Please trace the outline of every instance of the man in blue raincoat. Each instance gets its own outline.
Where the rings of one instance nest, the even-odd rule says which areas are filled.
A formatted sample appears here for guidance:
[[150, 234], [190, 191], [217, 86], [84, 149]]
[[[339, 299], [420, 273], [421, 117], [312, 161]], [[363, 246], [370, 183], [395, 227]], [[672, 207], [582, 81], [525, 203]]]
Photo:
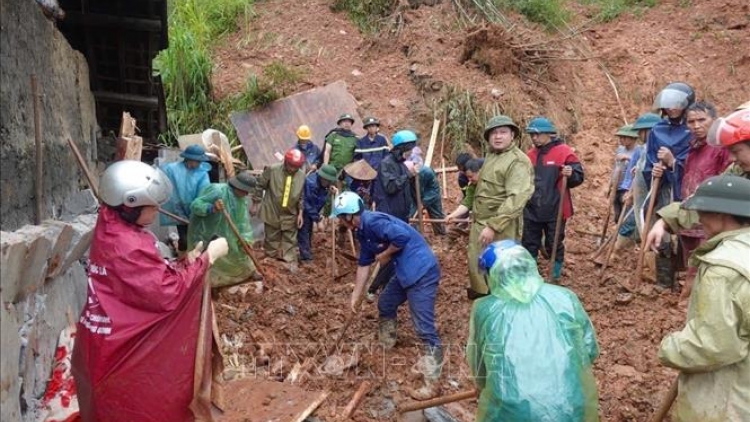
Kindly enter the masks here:
[[[161, 168], [168, 176], [174, 188], [171, 198], [161, 207], [167, 211], [189, 220], [191, 215], [191, 204], [203, 189], [210, 184], [208, 173], [212, 169], [208, 162], [209, 158], [202, 146], [198, 145], [190, 145], [180, 155], [183, 161], [164, 164]], [[161, 214], [159, 223], [163, 226], [175, 225], [179, 236], [178, 251], [184, 253], [187, 249], [188, 225]]]
[[475, 300], [471, 314], [467, 356], [470, 370], [480, 394], [476, 422], [501, 421], [505, 422], [548, 421], [561, 422], [598, 421], [598, 400], [592, 365], [599, 351], [594, 330], [589, 318], [575, 294], [566, 288], [545, 283], [538, 272], [536, 261], [527, 250], [512, 240], [501, 240], [488, 245], [479, 258], [479, 266], [487, 281], [490, 295]]
[[[651, 189], [652, 176], [661, 178], [654, 210], [657, 211], [666, 206], [671, 202], [681, 200], [682, 182], [685, 162], [690, 148], [691, 133], [686, 123], [687, 110], [695, 101], [695, 93], [692, 87], [682, 82], [676, 82], [669, 84], [659, 92], [654, 102], [653, 109], [658, 109], [665, 118], [652, 127], [646, 143], [646, 161], [642, 172], [648, 188]], [[676, 261], [672, 255], [672, 248], [669, 235], [663, 239], [659, 252], [656, 256], [656, 277], [657, 287], [664, 289], [670, 289], [674, 287], [676, 267]], [[650, 228], [646, 227], [643, 231], [647, 232]]]

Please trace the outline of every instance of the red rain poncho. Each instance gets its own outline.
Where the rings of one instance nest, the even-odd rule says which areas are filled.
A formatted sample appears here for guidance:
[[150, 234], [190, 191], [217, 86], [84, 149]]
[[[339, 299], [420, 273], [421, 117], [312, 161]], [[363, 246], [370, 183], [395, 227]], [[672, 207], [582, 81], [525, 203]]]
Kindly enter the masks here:
[[78, 332], [73, 353], [73, 373], [78, 391], [79, 404], [83, 421], [190, 421], [194, 419], [188, 406], [193, 396], [193, 375], [201, 305], [201, 280], [208, 267], [208, 260], [205, 253], [191, 265], [171, 265], [162, 258], [157, 250], [155, 237], [145, 229], [125, 222], [110, 207], [102, 206], [96, 226], [90, 252], [88, 296], [78, 323]]

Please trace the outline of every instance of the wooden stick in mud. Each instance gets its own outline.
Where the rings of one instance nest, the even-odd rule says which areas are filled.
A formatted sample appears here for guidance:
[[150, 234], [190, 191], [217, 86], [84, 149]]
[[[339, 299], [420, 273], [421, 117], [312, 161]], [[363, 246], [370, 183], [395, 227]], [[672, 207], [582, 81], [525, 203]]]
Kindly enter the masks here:
[[438, 397], [433, 399], [422, 401], [416, 401], [407, 403], [398, 407], [399, 413], [403, 413], [426, 409], [432, 407], [436, 407], [445, 404], [477, 397], [477, 390], [470, 390], [445, 396]]
[[641, 237], [641, 243], [638, 258], [635, 276], [635, 284], [629, 283], [631, 287], [639, 287], [642, 280], [646, 246], [647, 234], [650, 229], [650, 226], [661, 182], [661, 177], [654, 176], [652, 179], [650, 196], [647, 211], [645, 217], [643, 233]]
[[39, 225], [43, 219], [43, 200], [44, 162], [42, 138], [41, 117], [41, 104], [40, 100], [41, 96], [38, 92], [38, 88], [36, 75], [31, 74], [31, 85], [33, 100], [34, 126], [35, 140], [35, 168], [36, 172], [35, 179], [35, 224]]
[[[445, 220], [447, 219], [441, 219], [423, 218], [422, 222], [427, 223], [440, 223], [453, 224], [470, 223], [470, 219], [455, 219], [448, 221]], [[419, 222], [419, 219], [415, 218], [412, 218], [408, 221], [411, 223]]]
[[371, 385], [368, 381], [364, 380], [360, 385], [345, 408], [341, 416], [341, 420], [346, 420], [350, 418], [361, 402], [365, 395], [370, 391]]
[[562, 227], [563, 212], [564, 210], [565, 195], [567, 190], [567, 183], [568, 177], [563, 174], [559, 190], [560, 196], [560, 201], [556, 221], [554, 237], [550, 260], [549, 261], [548, 282], [552, 282], [555, 262], [557, 253], [557, 249], [560, 239], [560, 231]]
[[622, 210], [619, 217], [614, 233], [612, 235], [612, 241], [610, 242], [610, 246], [606, 248], [606, 253], [604, 261], [602, 266], [599, 270], [598, 276], [601, 277], [608, 266], [611, 258], [615, 250], [617, 240], [616, 239], [618, 235], [620, 229], [625, 220], [626, 216], [629, 215], [629, 211], [627, 214], [624, 209]]
[[242, 236], [239, 230], [226, 209], [222, 207], [221, 211], [223, 215], [230, 227], [232, 231], [238, 239], [241, 245], [243, 250], [252, 261], [256, 269], [264, 279], [264, 281], [268, 281], [267, 280], [266, 276], [259, 263], [256, 259], [254, 255], [251, 247], [248, 243]]

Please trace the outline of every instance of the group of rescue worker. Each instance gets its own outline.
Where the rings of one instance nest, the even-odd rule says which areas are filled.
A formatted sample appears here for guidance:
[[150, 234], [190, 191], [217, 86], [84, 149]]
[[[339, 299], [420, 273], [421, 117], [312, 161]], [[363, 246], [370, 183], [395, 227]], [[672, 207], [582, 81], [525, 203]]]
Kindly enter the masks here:
[[[370, 116], [362, 124], [367, 133], [359, 139], [351, 130], [356, 119], [342, 114], [319, 148], [312, 142], [310, 127], [297, 128], [297, 143], [284, 154], [282, 162], [266, 167], [257, 178], [244, 170], [222, 184], [207, 181], [207, 155], [199, 145], [182, 151], [183, 161], [163, 166], [161, 171], [140, 162], [120, 161], [105, 170], [99, 187], [103, 199], [90, 252], [89, 295], [81, 315], [72, 362], [83, 420], [107, 420], [114, 411], [124, 420], [189, 420], [201, 279], [209, 272], [214, 288], [254, 281], [262, 292], [262, 279], [233, 230], [246, 241], [252, 241], [250, 215], [258, 214], [264, 225], [264, 253], [289, 265], [312, 260], [313, 228], [327, 216], [359, 241], [358, 265], [350, 300], [352, 312], [357, 312], [361, 296], [378, 294], [379, 341], [386, 350], [397, 346], [397, 309], [407, 303], [414, 329], [425, 349], [416, 365], [425, 382], [408, 393], [419, 401], [439, 395], [444, 348], [436, 325], [435, 305], [441, 279], [439, 260], [425, 238], [410, 222], [415, 211], [416, 184], [429, 213], [449, 221], [468, 217], [468, 296], [472, 301], [466, 356], [479, 393], [477, 421], [598, 420], [598, 399], [592, 367], [599, 351], [592, 323], [574, 292], [540, 276], [537, 255], [556, 256], [550, 264], [553, 282], [563, 275], [564, 229], [573, 212], [570, 190], [584, 183], [584, 167], [551, 120], [542, 116], [531, 119], [525, 128], [534, 146], [527, 153], [519, 149], [522, 129], [507, 115], [491, 117], [484, 130], [485, 157], [458, 156], [462, 203], [446, 217], [430, 196], [435, 172], [423, 165], [415, 131], [397, 130], [390, 141], [379, 132], [380, 122]], [[723, 118], [707, 103], [695, 102], [695, 93], [686, 83], [669, 84], [658, 94], [654, 106], [661, 114], [642, 114], [633, 125], [617, 130], [623, 149], [617, 151], [611, 194], [620, 219], [618, 251], [625, 247], [624, 237], [646, 236], [647, 247], [664, 252], [672, 234], [698, 239], [686, 245], [694, 275], [685, 329], [665, 337], [657, 354], [664, 364], [681, 370], [675, 420], [750, 420], [750, 109], [742, 108]], [[162, 206], [190, 222], [178, 228], [184, 260], [164, 261], [147, 229]], [[645, 191], [659, 196], [654, 227], [642, 227]], [[131, 387], [146, 399], [135, 407], [127, 398]], [[374, 263], [377, 279], [367, 286]]]

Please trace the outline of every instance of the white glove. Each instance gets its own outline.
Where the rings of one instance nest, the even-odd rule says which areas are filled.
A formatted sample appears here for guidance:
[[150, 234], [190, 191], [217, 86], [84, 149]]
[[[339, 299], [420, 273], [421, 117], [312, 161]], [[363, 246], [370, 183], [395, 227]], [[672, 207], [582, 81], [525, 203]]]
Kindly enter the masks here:
[[220, 237], [210, 242], [206, 250], [209, 259], [209, 263], [212, 264], [218, 259], [228, 254], [228, 244], [226, 238]]
[[189, 264], [192, 264], [195, 260], [196, 258], [200, 256], [203, 251], [203, 241], [199, 241], [196, 245], [194, 249], [188, 252], [186, 256]]

